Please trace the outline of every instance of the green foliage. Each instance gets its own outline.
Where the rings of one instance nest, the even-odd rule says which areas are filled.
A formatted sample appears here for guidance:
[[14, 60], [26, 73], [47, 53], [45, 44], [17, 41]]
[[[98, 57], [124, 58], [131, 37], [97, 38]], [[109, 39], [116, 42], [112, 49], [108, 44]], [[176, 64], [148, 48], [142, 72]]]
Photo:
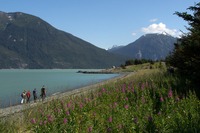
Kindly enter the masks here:
[[125, 62], [125, 66], [134, 65], [134, 60], [128, 60]]
[[149, 59], [150, 60], [144, 59], [133, 59], [135, 60], [131, 59], [129, 61], [128, 59], [125, 63], [125, 66], [133, 65], [137, 65], [141, 64], [148, 63], [154, 64], [154, 61]]
[[200, 92], [199, 88], [200, 82], [199, 83], [200, 75], [200, 53], [199, 55], [200, 47], [200, 14], [200, 3], [199, 3], [192, 7], [187, 8], [195, 13], [192, 14], [194, 15], [189, 14], [186, 12], [181, 13], [177, 12], [175, 14], [187, 21], [190, 27], [186, 27], [189, 31], [189, 33], [182, 36], [175, 45], [175, 49], [171, 55], [167, 58], [167, 62], [168, 64], [177, 68], [177, 71], [180, 76], [180, 77], [184, 78], [185, 82], [189, 85], [198, 89], [196, 89], [197, 95], [199, 95], [200, 97]]
[[13, 119], [7, 119], [1, 118], [0, 121], [0, 132], [3, 133], [16, 133], [20, 132], [21, 129], [22, 131], [22, 123], [19, 123], [21, 122], [14, 120], [16, 119], [11, 118]]
[[37, 112], [31, 112], [28, 118], [30, 124], [29, 129], [35, 132], [86, 132], [196, 132], [200, 130], [200, 103], [194, 93], [190, 92], [187, 97], [178, 94], [174, 88], [172, 88], [172, 84], [176, 84], [176, 80], [170, 75], [159, 72], [154, 72], [149, 74], [133, 75], [138, 78], [131, 78], [120, 81], [116, 83], [103, 86], [98, 91], [92, 92], [78, 96], [72, 96], [66, 99], [58, 100], [54, 100], [45, 106], [38, 106]]

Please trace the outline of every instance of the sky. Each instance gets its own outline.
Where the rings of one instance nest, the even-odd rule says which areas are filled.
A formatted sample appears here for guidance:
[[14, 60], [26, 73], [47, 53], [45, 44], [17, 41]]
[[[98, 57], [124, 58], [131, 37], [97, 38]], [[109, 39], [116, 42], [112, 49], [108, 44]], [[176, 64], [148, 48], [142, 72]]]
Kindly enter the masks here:
[[0, 11], [7, 12], [21, 12], [33, 15], [39, 17], [53, 26], [58, 29], [67, 32], [88, 42], [100, 48], [106, 49], [110, 48], [114, 45], [127, 45], [133, 42], [141, 36], [145, 34], [152, 33], [161, 33], [166, 32], [171, 35], [177, 37], [181, 35], [181, 31], [187, 32], [186, 28], [187, 24], [183, 19], [174, 14], [176, 11], [181, 12], [191, 12], [187, 8], [194, 5], [200, 1], [194, 0], [0, 0]]

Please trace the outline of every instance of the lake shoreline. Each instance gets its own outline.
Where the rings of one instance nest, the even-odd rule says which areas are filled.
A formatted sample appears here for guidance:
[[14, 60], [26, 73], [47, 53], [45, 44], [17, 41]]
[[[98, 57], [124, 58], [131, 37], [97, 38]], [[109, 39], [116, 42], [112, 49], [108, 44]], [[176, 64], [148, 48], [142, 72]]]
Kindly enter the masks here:
[[[0, 97], [0, 108], [4, 108], [17, 105], [20, 104], [21, 98], [21, 94], [24, 90], [32, 92], [35, 88], [37, 90], [38, 98], [39, 98], [41, 87], [44, 85], [47, 91], [47, 96], [49, 96], [55, 93], [61, 93], [85, 86], [103, 81], [114, 77], [119, 76], [119, 73], [107, 74], [89, 74], [77, 73], [77, 71], [102, 71], [102, 69], [52, 69], [54, 70], [48, 69], [25, 69], [27, 70], [21, 69], [12, 69], [10, 70], [0, 70], [0, 85], [1, 83], [0, 90], [1, 90]], [[33, 98], [31, 95], [31, 100], [33, 100]]]
[[51, 95], [45, 98], [45, 99], [42, 103], [41, 99], [37, 99], [39, 100], [35, 103], [32, 101], [29, 103], [25, 104], [21, 104], [4, 108], [0, 108], [0, 118], [1, 118], [14, 114], [22, 112], [27, 109], [32, 108], [40, 104], [43, 104], [54, 99], [61, 99], [65, 97], [73, 96], [78, 95], [92, 91], [93, 91], [106, 84], [112, 82], [117, 82], [117, 81], [125, 78], [135, 73], [132, 72], [130, 73], [120, 73], [120, 75], [116, 77], [110, 78], [112, 79], [105, 80], [101, 82], [96, 83], [85, 86], [84, 86], [70, 90], [69, 90], [65, 92], [58, 92]]

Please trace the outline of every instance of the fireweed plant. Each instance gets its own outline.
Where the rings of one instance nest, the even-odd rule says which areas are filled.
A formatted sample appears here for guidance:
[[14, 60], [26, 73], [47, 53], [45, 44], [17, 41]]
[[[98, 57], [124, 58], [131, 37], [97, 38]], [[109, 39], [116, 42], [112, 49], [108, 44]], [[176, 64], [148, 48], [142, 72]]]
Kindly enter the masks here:
[[124, 80], [120, 80], [116, 82], [100, 87], [97, 91], [89, 92], [86, 94], [75, 96], [71, 96], [65, 99], [53, 100], [46, 105], [40, 106], [31, 111], [27, 117], [28, 127], [30, 131], [41, 133], [57, 132], [62, 133], [79, 132], [83, 133], [110, 132], [114, 133], [119, 132], [131, 133], [136, 132], [178, 132], [200, 132], [200, 102], [194, 93], [190, 91], [187, 95], [180, 95], [176, 92], [176, 88], [172, 88], [176, 83], [176, 79], [172, 76], [163, 72], [152, 70], [150, 70], [151, 72], [146, 71], [138, 72], [139, 74]]

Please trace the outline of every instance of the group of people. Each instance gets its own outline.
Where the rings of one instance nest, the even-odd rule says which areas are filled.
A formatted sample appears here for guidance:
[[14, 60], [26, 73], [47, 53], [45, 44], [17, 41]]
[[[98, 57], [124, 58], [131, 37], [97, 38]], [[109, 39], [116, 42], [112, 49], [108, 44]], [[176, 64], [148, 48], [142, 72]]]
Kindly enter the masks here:
[[[22, 100], [21, 98], [21, 104], [26, 103], [30, 103], [31, 92], [28, 90], [27, 93], [25, 89], [21, 95]], [[41, 94], [40, 94], [42, 101], [45, 99], [46, 95], [46, 90], [44, 85], [41, 89]], [[37, 92], [36, 88], [35, 88], [32, 93], [33, 95], [34, 102], [36, 102], [38, 97], [37, 96]]]

